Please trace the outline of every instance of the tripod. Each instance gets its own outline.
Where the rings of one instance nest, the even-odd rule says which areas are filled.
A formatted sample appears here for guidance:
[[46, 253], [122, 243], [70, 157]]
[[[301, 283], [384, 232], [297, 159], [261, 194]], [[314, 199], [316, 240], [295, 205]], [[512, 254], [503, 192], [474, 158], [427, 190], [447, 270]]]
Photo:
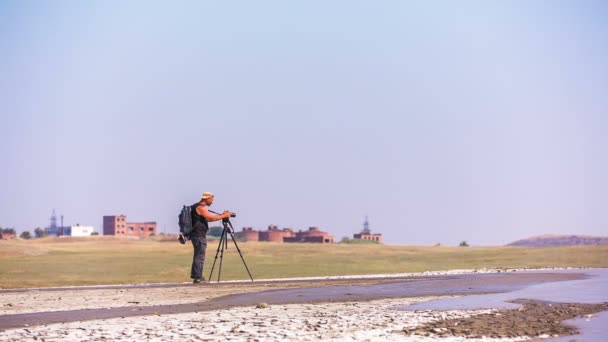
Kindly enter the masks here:
[[213, 274], [214, 269], [219, 253], [220, 259], [218, 277], [218, 282], [220, 282], [223, 258], [224, 254], [224, 250], [228, 248], [228, 234], [229, 234], [241, 258], [249, 276], [252, 282], [253, 278], [249, 270], [239, 247], [235, 239], [234, 234], [234, 230], [230, 221], [227, 217], [222, 220], [223, 225], [223, 229], [221, 237], [218, 246], [213, 264], [209, 277], [210, 282]]

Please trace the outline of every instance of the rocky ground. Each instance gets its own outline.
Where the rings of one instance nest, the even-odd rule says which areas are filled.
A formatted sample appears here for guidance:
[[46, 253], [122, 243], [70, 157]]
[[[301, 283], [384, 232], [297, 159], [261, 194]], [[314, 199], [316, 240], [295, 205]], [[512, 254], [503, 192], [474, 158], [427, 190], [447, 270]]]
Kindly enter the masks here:
[[[272, 341], [287, 340], [314, 341], [318, 340], [397, 341], [407, 338], [422, 341], [435, 339], [430, 333], [425, 336], [409, 334], [408, 330], [440, 320], [462, 319], [476, 315], [493, 313], [493, 310], [436, 312], [426, 311], [412, 312], [392, 309], [397, 306], [402, 306], [435, 298], [430, 297], [393, 300], [381, 300], [359, 303], [292, 304], [269, 306], [261, 303], [253, 307], [243, 307], [195, 313], [107, 319], [11, 329], [0, 333], [0, 340], [7, 341], [142, 341], [193, 341], [197, 340], [210, 341], [228, 340], [233, 341]], [[521, 340], [526, 338], [502, 339], [483, 338], [484, 341], [512, 341]], [[450, 341], [464, 340], [464, 337], [450, 337]]]
[[608, 304], [594, 305], [537, 303], [527, 301], [522, 309], [505, 310], [412, 311], [394, 310], [396, 308], [438, 297], [417, 298], [381, 300], [360, 303], [354, 302], [343, 303], [268, 305], [261, 303], [253, 307], [244, 307], [195, 313], [107, 319], [11, 329], [0, 332], [0, 340], [5, 341], [183, 341], [224, 341], [274, 341], [285, 340], [310, 341], [322, 340], [335, 341], [430, 341], [440, 339], [444, 341], [523, 341], [532, 337], [543, 338], [575, 334], [575, 329], [557, 323], [564, 319], [581, 316], [608, 309]]

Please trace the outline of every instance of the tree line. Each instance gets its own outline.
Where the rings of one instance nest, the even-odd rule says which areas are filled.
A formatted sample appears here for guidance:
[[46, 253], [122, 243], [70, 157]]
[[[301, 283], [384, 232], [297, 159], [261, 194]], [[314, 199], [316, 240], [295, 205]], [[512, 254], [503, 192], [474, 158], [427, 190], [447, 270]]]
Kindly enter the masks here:
[[[22, 232], [19, 236], [19, 238], [23, 239], [40, 238], [44, 237], [48, 235], [46, 231], [46, 230], [43, 229], [39, 227], [35, 229], [34, 230], [34, 236], [32, 236], [31, 232], [26, 230]], [[17, 234], [15, 229], [13, 228], [4, 228], [0, 227], [0, 239], [3, 239], [5, 235], [11, 235], [16, 236]]]

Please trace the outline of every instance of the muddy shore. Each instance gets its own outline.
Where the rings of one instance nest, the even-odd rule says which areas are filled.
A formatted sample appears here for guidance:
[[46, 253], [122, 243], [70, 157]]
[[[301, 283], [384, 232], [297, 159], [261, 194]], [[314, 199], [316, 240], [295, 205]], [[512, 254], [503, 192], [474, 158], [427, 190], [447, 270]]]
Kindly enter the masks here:
[[608, 303], [591, 304], [569, 303], [558, 303], [521, 299], [512, 302], [523, 306], [518, 309], [502, 310], [476, 315], [472, 317], [461, 317], [442, 320], [424, 324], [413, 329], [404, 329], [404, 333], [411, 335], [421, 335], [428, 336], [432, 335], [444, 337], [449, 336], [459, 336], [473, 338], [480, 338], [485, 336], [493, 338], [500, 338], [504, 337], [513, 338], [524, 336], [539, 338], [543, 338], [574, 335], [578, 334], [578, 328], [562, 323], [566, 320], [585, 317], [591, 318], [596, 314], [603, 311], [608, 311]]
[[[462, 310], [442, 311], [420, 310], [409, 312], [394, 310], [395, 307], [422, 302], [440, 297], [484, 293], [496, 293], [528, 285], [585, 278], [584, 272], [556, 273], [546, 272], [522, 272], [498, 270], [484, 274], [450, 274], [394, 278], [337, 279], [207, 284], [196, 286], [190, 284], [162, 287], [139, 287], [36, 290], [0, 291], [0, 340], [78, 340], [85, 335], [90, 340], [151, 340], [190, 339], [277, 340], [286, 338], [299, 340], [328, 339], [332, 340], [353, 339], [399, 340], [405, 338], [417, 340], [433, 339], [442, 336], [454, 340], [475, 337], [508, 341], [575, 333], [559, 321], [606, 310], [605, 303], [594, 305], [572, 303], [563, 308], [560, 304], [545, 305], [535, 302], [526, 302], [523, 310]], [[526, 326], [534, 320], [533, 331], [543, 332], [534, 336]], [[552, 317], [535, 321], [533, 317]], [[497, 328], [487, 332], [487, 326]], [[499, 326], [495, 322], [508, 322]]]

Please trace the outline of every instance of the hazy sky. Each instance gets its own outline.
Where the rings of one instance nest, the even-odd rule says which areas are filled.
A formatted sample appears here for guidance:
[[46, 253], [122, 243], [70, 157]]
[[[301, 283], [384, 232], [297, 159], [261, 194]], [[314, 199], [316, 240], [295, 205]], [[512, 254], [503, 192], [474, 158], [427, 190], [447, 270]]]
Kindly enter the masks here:
[[177, 232], [177, 215], [182, 204], [193, 204], [205, 190], [217, 194], [213, 209], [237, 211], [233, 226], [265, 229], [270, 224], [302, 230], [314, 225], [340, 238], [359, 232], [367, 214], [373, 232], [382, 233], [387, 244], [456, 244], [464, 240], [473, 245], [497, 245], [542, 233], [608, 235], [608, 3], [599, 1], [304, 1], [0, 1], [0, 227], [15, 227], [19, 232], [47, 226], [53, 209], [65, 216], [65, 224], [93, 225], [100, 232], [103, 215], [126, 214], [129, 221], [158, 221], [160, 232]]

